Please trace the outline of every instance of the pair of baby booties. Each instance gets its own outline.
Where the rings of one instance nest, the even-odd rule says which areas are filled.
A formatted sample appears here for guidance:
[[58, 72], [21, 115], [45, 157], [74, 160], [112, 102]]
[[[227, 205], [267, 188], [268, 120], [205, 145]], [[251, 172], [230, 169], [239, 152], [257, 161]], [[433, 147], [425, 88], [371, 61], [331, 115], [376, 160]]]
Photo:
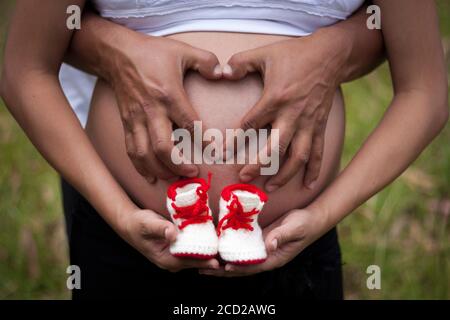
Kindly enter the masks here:
[[267, 195], [254, 185], [246, 184], [235, 184], [225, 187], [221, 193], [217, 228], [214, 224], [208, 199], [208, 194], [211, 178], [209, 173], [207, 182], [201, 178], [184, 179], [171, 184], [167, 191], [167, 208], [178, 231], [177, 239], [170, 245], [170, 252], [173, 256], [203, 259], [209, 259], [219, 255], [226, 262], [234, 264], [256, 264], [264, 262], [268, 258], [260, 227], [257, 218], [267, 200]]

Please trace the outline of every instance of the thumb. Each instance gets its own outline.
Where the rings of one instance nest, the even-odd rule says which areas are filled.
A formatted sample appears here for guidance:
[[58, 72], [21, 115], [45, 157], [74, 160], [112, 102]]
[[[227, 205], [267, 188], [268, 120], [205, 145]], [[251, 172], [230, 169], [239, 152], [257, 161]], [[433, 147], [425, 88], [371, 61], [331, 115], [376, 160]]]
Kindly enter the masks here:
[[295, 226], [291, 223], [287, 224], [283, 224], [275, 228], [268, 233], [265, 240], [266, 247], [269, 252], [273, 252], [287, 243], [294, 240], [298, 239], [297, 231]]
[[190, 69], [197, 71], [206, 79], [214, 80], [218, 79], [222, 77], [222, 69], [220, 65], [219, 61], [216, 55], [211, 52], [204, 50], [192, 47], [189, 53], [185, 58], [185, 70]]
[[168, 240], [169, 242], [173, 242], [176, 239], [177, 233], [175, 226], [173, 223], [165, 219], [158, 217], [148, 217], [143, 223], [143, 236], [150, 238], [158, 238]]
[[174, 224], [169, 222], [170, 225], [165, 229], [165, 239], [171, 243], [175, 242], [177, 235], [177, 231]]
[[234, 54], [228, 61], [222, 70], [223, 77], [230, 80], [238, 80], [243, 78], [249, 73], [255, 72], [259, 71], [262, 75], [264, 71], [263, 63], [264, 65], [264, 60], [259, 49], [254, 49], [245, 51]]

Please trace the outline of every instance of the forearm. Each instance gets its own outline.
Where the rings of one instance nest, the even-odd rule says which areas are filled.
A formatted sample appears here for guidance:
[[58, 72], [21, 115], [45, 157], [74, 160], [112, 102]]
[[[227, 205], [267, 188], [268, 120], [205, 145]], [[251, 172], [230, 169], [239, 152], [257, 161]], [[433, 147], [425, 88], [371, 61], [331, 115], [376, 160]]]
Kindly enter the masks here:
[[[445, 111], [429, 113], [432, 105], [441, 102], [426, 95], [421, 92], [410, 92], [396, 96], [384, 117], [349, 164], [338, 177], [311, 205], [327, 213], [329, 217], [329, 226], [334, 225], [364, 202], [398, 177], [416, 158], [445, 125], [446, 116]], [[434, 110], [445, 110], [441, 105]]]
[[2, 90], [4, 100], [9, 109], [35, 146], [55, 169], [70, 183], [85, 196], [90, 203], [94, 206], [107, 222], [116, 230], [120, 227], [119, 214], [136, 208], [113, 178], [93, 148], [87, 137], [69, 106], [61, 90], [56, 76], [32, 71], [22, 77], [19, 85], [17, 79], [5, 77]]
[[367, 5], [363, 5], [358, 11], [346, 20], [325, 28], [319, 29], [313, 36], [323, 37], [335, 46], [333, 54], [339, 53], [339, 58], [333, 58], [339, 65], [336, 69], [339, 84], [354, 80], [363, 76], [375, 69], [385, 58], [385, 50], [383, 38], [381, 30], [371, 30], [367, 28], [366, 23], [368, 16], [366, 13]]
[[[6, 105], [30, 139], [52, 166], [57, 170], [86, 197], [112, 227], [118, 230], [120, 225], [119, 214], [135, 208], [133, 204], [115, 181], [95, 151], [62, 92], [57, 76], [64, 54], [69, 43], [72, 31], [65, 27], [67, 6], [74, 4], [83, 7], [85, 0], [41, 0], [37, 6], [35, 0], [18, 0], [12, 17], [5, 49], [0, 88], [0, 93]], [[37, 15], [42, 19], [34, 19]]]
[[312, 205], [321, 207], [328, 213], [331, 225], [333, 225], [397, 177], [411, 163], [446, 124], [448, 117], [447, 77], [443, 52], [439, 35], [438, 20], [434, 2], [430, 0], [376, 0], [376, 4], [380, 6], [383, 16], [383, 35], [385, 40], [394, 89], [394, 99], [379, 125], [372, 133], [347, 167], [331, 185]]
[[110, 81], [115, 73], [115, 67], [120, 67], [124, 60], [123, 49], [140, 37], [139, 33], [121, 26], [99, 16], [88, 9], [83, 13], [82, 22], [82, 28], [74, 33], [69, 47], [65, 56], [65, 62], [79, 69]]

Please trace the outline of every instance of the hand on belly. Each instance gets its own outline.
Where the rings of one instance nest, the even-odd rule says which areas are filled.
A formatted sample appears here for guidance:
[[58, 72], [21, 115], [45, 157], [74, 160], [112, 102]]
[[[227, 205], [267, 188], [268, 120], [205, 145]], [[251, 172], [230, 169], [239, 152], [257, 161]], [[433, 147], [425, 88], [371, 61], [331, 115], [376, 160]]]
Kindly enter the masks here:
[[[152, 209], [167, 216], [167, 212], [165, 206], [166, 190], [170, 182], [162, 181], [149, 185], [136, 170], [127, 156], [124, 139], [124, 134], [120, 117], [114, 96], [114, 92], [105, 83], [100, 81], [94, 93], [87, 127], [87, 131], [95, 147], [115, 177], [136, 203], [142, 207]], [[251, 75], [242, 80], [233, 82], [225, 80], [213, 81], [207, 80], [195, 73], [189, 73], [185, 79], [185, 89], [205, 128], [215, 128], [225, 133], [225, 129], [231, 129], [238, 128], [241, 118], [260, 98], [263, 87], [259, 75]], [[326, 134], [324, 157], [321, 173], [317, 184], [312, 191], [302, 187], [302, 179], [303, 171], [301, 170], [283, 187], [274, 192], [269, 194], [269, 199], [260, 217], [260, 222], [263, 227], [277, 218], [277, 217], [291, 209], [304, 206], [313, 199], [316, 195], [333, 176], [338, 168], [342, 144], [344, 119], [343, 114], [343, 105], [340, 95], [337, 95], [329, 117]], [[209, 193], [213, 214], [217, 213], [218, 202], [222, 189], [227, 185], [239, 182], [238, 174], [242, 164], [200, 164], [200, 177], [206, 178], [208, 171], [213, 174], [212, 183]], [[268, 176], [262, 176], [251, 182], [262, 189]], [[221, 52], [215, 51], [210, 45], [209, 50], [217, 54], [218, 58], [226, 56]]]

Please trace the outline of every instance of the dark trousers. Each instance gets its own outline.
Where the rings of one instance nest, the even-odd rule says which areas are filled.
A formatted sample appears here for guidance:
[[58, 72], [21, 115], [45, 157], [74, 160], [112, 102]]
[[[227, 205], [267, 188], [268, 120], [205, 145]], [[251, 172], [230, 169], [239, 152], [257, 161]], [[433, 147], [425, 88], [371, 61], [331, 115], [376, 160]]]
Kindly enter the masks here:
[[73, 299], [145, 298], [156, 297], [177, 297], [188, 300], [192, 298], [215, 299], [222, 297], [257, 297], [278, 298], [283, 297], [307, 299], [343, 299], [341, 259], [336, 229], [330, 231], [281, 268], [247, 277], [222, 278], [200, 275], [193, 269], [172, 273], [158, 268], [118, 236], [83, 197], [63, 180], [62, 185], [65, 214], [68, 228], [71, 264], [80, 266], [81, 272], [81, 289], [73, 291]]

